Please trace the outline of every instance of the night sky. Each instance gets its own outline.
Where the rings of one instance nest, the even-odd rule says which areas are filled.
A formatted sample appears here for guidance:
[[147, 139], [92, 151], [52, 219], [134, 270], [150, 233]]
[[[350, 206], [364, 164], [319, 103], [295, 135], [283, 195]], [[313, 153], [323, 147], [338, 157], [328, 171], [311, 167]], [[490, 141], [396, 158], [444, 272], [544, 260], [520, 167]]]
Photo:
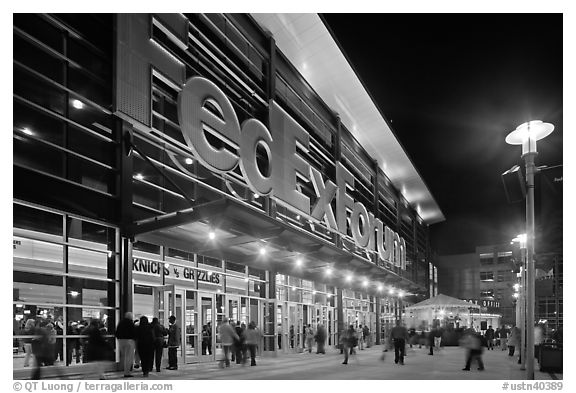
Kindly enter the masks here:
[[562, 165], [563, 113], [562, 82], [562, 14], [321, 14], [361, 80], [386, 118], [445, 215], [447, 221], [430, 226], [432, 246], [440, 255], [474, 252], [476, 246], [509, 242], [516, 234], [525, 232], [525, 203], [507, 204], [500, 174], [516, 164], [522, 165], [520, 146], [512, 146], [505, 143], [505, 136], [526, 120], [540, 120], [554, 124], [554, 132], [538, 144], [537, 165]]

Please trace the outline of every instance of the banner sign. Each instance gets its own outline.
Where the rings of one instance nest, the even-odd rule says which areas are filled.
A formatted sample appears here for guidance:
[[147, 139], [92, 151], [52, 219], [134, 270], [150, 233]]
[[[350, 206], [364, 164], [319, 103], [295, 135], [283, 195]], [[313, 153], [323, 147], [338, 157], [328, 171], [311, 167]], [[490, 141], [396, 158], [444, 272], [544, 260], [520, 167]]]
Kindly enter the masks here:
[[155, 261], [148, 260], [146, 259], [133, 257], [132, 264], [132, 271], [148, 275], [161, 276], [163, 270], [164, 277], [169, 278], [190, 280], [193, 281], [196, 276], [198, 280], [206, 283], [218, 285], [221, 283], [221, 275], [218, 273], [203, 271], [197, 271], [191, 268], [173, 265], [166, 266], [165, 264]]

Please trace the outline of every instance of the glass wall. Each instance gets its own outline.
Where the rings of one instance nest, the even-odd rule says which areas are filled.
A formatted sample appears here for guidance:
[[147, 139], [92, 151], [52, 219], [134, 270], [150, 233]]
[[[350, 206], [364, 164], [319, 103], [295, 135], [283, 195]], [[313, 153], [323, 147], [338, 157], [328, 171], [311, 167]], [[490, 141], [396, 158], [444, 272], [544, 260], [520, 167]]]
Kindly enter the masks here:
[[46, 365], [64, 365], [69, 366], [86, 363], [86, 328], [93, 322], [110, 342], [109, 359], [114, 360], [114, 333], [119, 307], [118, 295], [119, 285], [117, 268], [119, 260], [117, 250], [118, 234], [115, 228], [93, 221], [20, 203], [14, 203], [13, 257], [13, 368], [33, 367], [36, 360], [31, 352], [34, 339], [44, 333], [48, 334], [50, 356]]

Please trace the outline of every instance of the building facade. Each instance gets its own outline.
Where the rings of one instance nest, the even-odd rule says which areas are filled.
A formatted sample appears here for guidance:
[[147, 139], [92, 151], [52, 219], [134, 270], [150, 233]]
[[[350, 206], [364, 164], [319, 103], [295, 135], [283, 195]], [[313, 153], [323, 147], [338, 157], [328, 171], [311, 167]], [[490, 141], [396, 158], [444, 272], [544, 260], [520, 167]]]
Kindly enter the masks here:
[[[420, 206], [404, 197], [409, 186], [401, 188], [366, 151], [332, 108], [317, 94], [277, 45], [273, 35], [250, 15], [197, 14], [45, 15], [18, 14], [14, 16], [14, 248], [13, 331], [15, 372], [27, 365], [25, 321], [53, 326], [55, 361], [72, 367], [84, 364], [83, 327], [96, 319], [114, 348], [114, 328], [125, 311], [166, 322], [174, 314], [183, 333], [178, 355], [181, 362], [214, 361], [220, 348], [218, 326], [227, 321], [256, 322], [264, 336], [260, 351], [267, 355], [303, 350], [305, 325], [326, 326], [329, 345], [336, 345], [339, 333], [347, 324], [368, 325], [377, 343], [383, 330], [401, 316], [403, 306], [436, 290], [437, 273], [431, 265], [428, 226], [440, 219], [423, 218]], [[211, 336], [201, 334], [208, 325], [212, 328]], [[430, 195], [432, 208], [442, 214]]]

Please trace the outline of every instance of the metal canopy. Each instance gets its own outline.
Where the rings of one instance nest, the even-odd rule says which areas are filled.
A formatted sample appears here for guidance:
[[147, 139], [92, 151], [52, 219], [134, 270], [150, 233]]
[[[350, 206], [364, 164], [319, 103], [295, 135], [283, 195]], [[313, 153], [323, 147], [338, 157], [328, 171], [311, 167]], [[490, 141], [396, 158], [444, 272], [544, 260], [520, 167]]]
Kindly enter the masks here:
[[[236, 200], [223, 198], [190, 210], [162, 216], [134, 226], [135, 239], [184, 251], [230, 261], [290, 275], [300, 275], [304, 271], [308, 279], [341, 286], [338, 281], [348, 273], [364, 277], [374, 284], [374, 292], [376, 283], [393, 284], [407, 288], [420, 288], [410, 281], [399, 276], [394, 272], [375, 265], [348, 251], [340, 249], [327, 241], [323, 240], [289, 224], [265, 215]], [[325, 275], [325, 269], [328, 265], [334, 269], [331, 278]], [[303, 258], [303, 266], [299, 270], [295, 263], [297, 258]], [[210, 240], [208, 236], [209, 231], [215, 231], [215, 240]], [[262, 247], [266, 249], [265, 255], [259, 254]], [[362, 289], [359, 283], [354, 289]]]
[[[423, 220], [428, 225], [444, 221], [444, 216], [424, 181], [413, 164], [380, 110], [332, 36], [317, 14], [270, 14], [260, 13], [251, 15], [262, 28], [272, 33], [278, 47], [327, 105], [339, 114], [343, 123], [371, 156], [378, 161], [379, 166], [395, 186], [418, 213]], [[377, 58], [385, 55], [375, 54]]]

